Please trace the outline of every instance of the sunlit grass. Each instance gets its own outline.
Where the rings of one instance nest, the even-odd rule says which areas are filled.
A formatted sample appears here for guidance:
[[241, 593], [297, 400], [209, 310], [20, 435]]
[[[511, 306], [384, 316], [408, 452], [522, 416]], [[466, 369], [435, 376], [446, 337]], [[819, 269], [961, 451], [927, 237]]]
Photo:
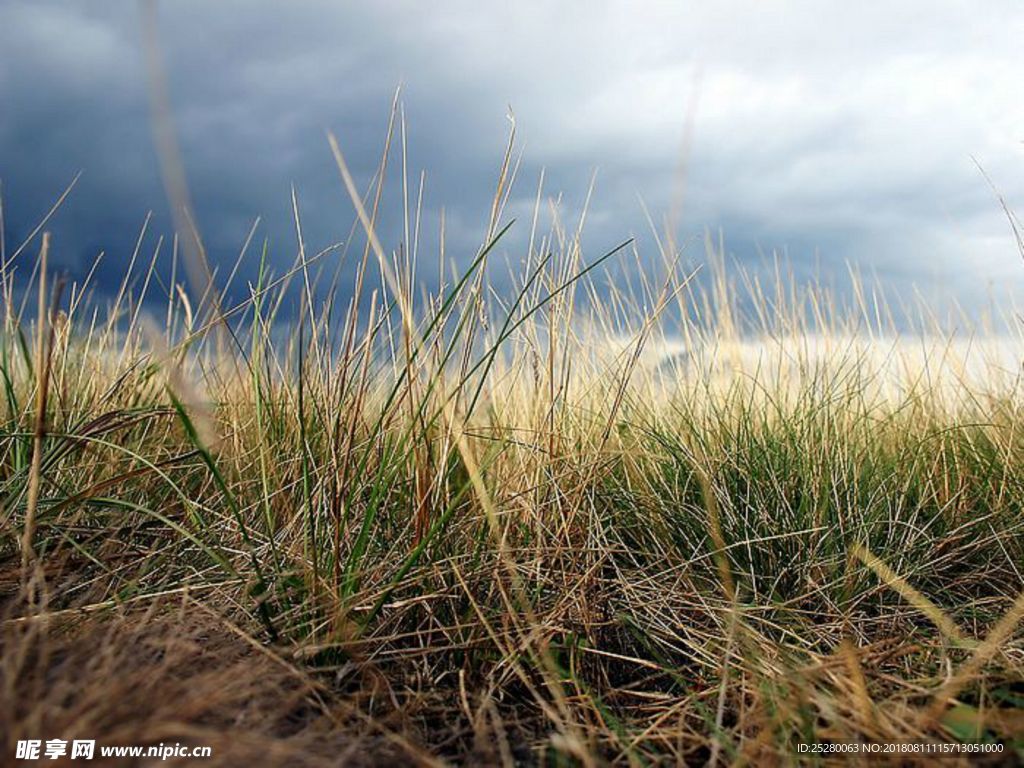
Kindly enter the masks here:
[[[608, 283], [603, 266], [633, 256], [630, 242], [585, 259], [577, 233], [533, 231], [514, 292], [492, 291], [487, 267], [513, 223], [501, 220], [510, 164], [505, 164], [486, 241], [464, 273], [449, 276], [434, 295], [420, 295], [408, 247], [388, 247], [333, 144], [366, 240], [354, 296], [319, 302], [312, 253], [282, 275], [271, 275], [265, 248], [245, 302], [218, 308], [176, 285], [165, 289], [157, 322], [153, 266], [141, 258], [112, 303], [100, 308], [76, 284], [64, 301], [36, 282], [40, 308], [33, 320], [17, 310], [32, 264], [26, 253], [5, 268], [0, 455], [0, 511], [7, 611], [3, 674], [6, 747], [68, 708], [43, 693], [26, 698], [49, 647], [96, 640], [95, 622], [148, 626], [153, 615], [213, 617], [217, 631], [248, 638], [301, 681], [309, 707], [289, 732], [267, 713], [262, 721], [282, 756], [301, 730], [303, 750], [323, 732], [366, 738], [366, 760], [404, 751], [419, 760], [754, 763], [792, 759], [800, 742], [989, 740], [1022, 749], [1021, 572], [1024, 556], [1021, 340], [989, 331], [902, 319], [854, 280], [852, 303], [779, 274], [769, 288], [710, 250], [699, 280], [666, 252], [663, 269]], [[140, 720], [132, 738], [169, 738], [150, 717]], [[278, 313], [297, 290], [303, 311], [290, 321]]]

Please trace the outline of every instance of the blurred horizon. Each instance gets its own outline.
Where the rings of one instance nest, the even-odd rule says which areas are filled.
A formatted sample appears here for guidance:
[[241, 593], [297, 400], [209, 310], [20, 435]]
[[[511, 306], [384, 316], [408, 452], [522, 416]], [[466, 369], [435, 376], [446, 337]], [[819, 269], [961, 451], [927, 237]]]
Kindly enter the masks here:
[[[380, 159], [395, 89], [402, 86], [401, 119], [390, 157], [379, 234], [389, 252], [405, 242], [404, 200], [415, 210], [423, 186], [417, 260], [424, 283], [436, 281], [442, 210], [446, 256], [464, 268], [485, 239], [495, 186], [514, 114], [516, 181], [504, 214], [518, 221], [497, 250], [493, 275], [498, 281], [523, 263], [542, 172], [541, 233], [558, 220], [570, 239], [586, 204], [583, 250], [588, 261], [632, 237], [645, 267], [662, 268], [667, 226], [687, 265], [705, 261], [704, 239], [723, 240], [728, 257], [753, 272], [781, 258], [799, 279], [817, 278], [844, 291], [850, 269], [875, 277], [887, 290], [976, 307], [1024, 288], [1024, 264], [999, 194], [1012, 211], [1024, 197], [1024, 106], [1019, 99], [1024, 12], [1006, 2], [982, 15], [967, 2], [864, 7], [794, 2], [773, 8], [729, 2], [711, 8], [657, 3], [568, 3], [485, 7], [457, 1], [441, 12], [409, 1], [362, 6], [321, 2], [204, 4], [190, 1], [158, 5], [159, 48], [173, 127], [198, 227], [220, 281], [224, 280], [257, 218], [261, 219], [237, 284], [252, 278], [264, 238], [277, 275], [293, 264], [298, 249], [292, 211], [294, 187], [307, 254], [348, 239], [355, 218], [325, 137], [334, 132], [362, 190], [368, 188]], [[153, 213], [138, 258], [147, 264], [159, 237], [174, 232], [154, 139], [141, 4], [12, 1], [0, 8], [0, 104], [0, 172], [7, 256], [38, 224], [78, 171], [83, 175], [48, 227], [54, 234], [51, 264], [80, 281], [102, 250], [97, 290], [115, 292], [149, 212]], [[403, 189], [403, 143], [408, 149], [408, 189]], [[349, 265], [339, 280], [343, 293], [353, 271]], [[614, 269], [631, 269], [632, 255]]]

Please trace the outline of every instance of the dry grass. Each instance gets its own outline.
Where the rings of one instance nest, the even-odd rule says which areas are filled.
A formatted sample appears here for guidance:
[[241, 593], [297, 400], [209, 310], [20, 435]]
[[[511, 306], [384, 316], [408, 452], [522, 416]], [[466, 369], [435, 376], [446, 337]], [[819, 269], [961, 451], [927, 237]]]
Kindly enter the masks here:
[[[343, 306], [317, 302], [316, 265], [337, 254], [301, 254], [292, 269], [273, 280], [263, 260], [246, 302], [221, 309], [159, 282], [156, 258], [130, 275], [105, 315], [93, 312], [82, 284], [60, 308], [44, 301], [33, 322], [16, 311], [30, 262], [5, 264], [0, 453], [0, 555], [3, 559], [2, 727], [5, 757], [17, 738], [86, 735], [106, 744], [182, 740], [213, 745], [215, 764], [423, 763], [766, 764], [795, 762], [801, 741], [1001, 742], [1006, 765], [1024, 751], [1024, 647], [1021, 630], [1024, 547], [1024, 393], [1012, 341], [983, 331], [952, 337], [937, 323], [906, 325], [856, 286], [850, 307], [780, 277], [770, 290], [743, 276], [694, 281], [667, 251], [662, 274], [604, 285], [599, 260], [584, 261], [577, 232], [533, 232], [513, 294], [491, 292], [487, 264], [506, 232], [503, 215], [514, 163], [505, 162], [485, 246], [464, 274], [449, 277], [434, 296], [418, 297], [409, 243], [389, 251], [377, 236], [378, 202], [368, 208], [334, 145], [365, 238], [355, 295]], [[161, 288], [167, 305], [164, 327], [145, 321]], [[278, 315], [297, 288], [303, 299], [301, 315], [290, 322]], [[629, 244], [607, 258], [630, 258]]]

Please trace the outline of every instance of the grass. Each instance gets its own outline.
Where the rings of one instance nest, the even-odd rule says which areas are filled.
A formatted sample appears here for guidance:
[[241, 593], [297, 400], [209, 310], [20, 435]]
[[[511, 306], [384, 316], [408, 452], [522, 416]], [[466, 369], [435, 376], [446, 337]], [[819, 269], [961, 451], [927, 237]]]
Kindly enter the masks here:
[[[377, 231], [382, 185], [359, 191], [333, 138], [332, 148], [362, 232], [355, 292], [345, 299], [316, 275], [335, 251], [309, 256], [302, 240], [294, 267], [274, 277], [265, 246], [245, 300], [231, 307], [161, 282], [156, 250], [147, 266], [132, 267], [112, 304], [93, 301], [88, 284], [71, 286], [69, 299], [47, 289], [46, 247], [34, 270], [25, 247], [3, 267], [4, 317], [0, 346], [0, 549], [3, 604], [0, 729], [5, 756], [24, 738], [95, 738], [101, 743], [191, 742], [214, 745], [214, 763], [329, 763], [754, 764], [843, 761], [844, 754], [800, 755], [799, 743], [999, 743], [1008, 765], [1024, 756], [1024, 513], [1024, 397], [1015, 341], [978, 329], [954, 334], [916, 306], [904, 321], [856, 281], [847, 307], [821, 288], [777, 275], [773, 286], [730, 268], [710, 244], [706, 272], [694, 279], [666, 244], [661, 274], [626, 269], [629, 279], [605, 283], [604, 265], [639, 257], [629, 242], [587, 262], [576, 231], [539, 232], [536, 215], [512, 294], [491, 288], [491, 265], [514, 224], [503, 219], [515, 165], [505, 160], [484, 245], [464, 273], [445, 272], [435, 294], [419, 295], [411, 231], [418, 231], [419, 211], [405, 203], [405, 236], [389, 251]], [[39, 306], [33, 320], [23, 312], [33, 279]], [[296, 294], [303, 309], [292, 321], [281, 314]], [[163, 326], [149, 319], [161, 292]], [[177, 275], [178, 240], [168, 249]]]

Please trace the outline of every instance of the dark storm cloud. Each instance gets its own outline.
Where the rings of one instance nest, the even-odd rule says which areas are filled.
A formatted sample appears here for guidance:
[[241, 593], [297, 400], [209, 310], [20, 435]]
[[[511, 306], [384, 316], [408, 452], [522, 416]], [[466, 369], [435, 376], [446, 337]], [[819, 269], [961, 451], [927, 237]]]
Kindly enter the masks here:
[[[578, 215], [593, 169], [599, 169], [585, 243], [592, 254], [637, 233], [642, 251], [655, 261], [638, 194], [659, 221], [676, 194], [680, 147], [690, 104], [697, 104], [679, 240], [722, 228], [728, 245], [744, 260], [783, 248], [801, 271], [843, 273], [848, 260], [902, 285], [917, 280], [963, 296], [992, 280], [1008, 285], [1022, 271], [1005, 220], [971, 158], [982, 161], [1012, 202], [1020, 199], [1024, 111], [1019, 100], [1021, 17], [1012, 4], [989, 6], [984, 17], [968, 4], [907, 3], [896, 9], [794, 2], [779, 7], [724, 2], [707, 8], [651, 3], [383, 4], [178, 2], [160, 5], [160, 31], [175, 124], [201, 232], [216, 263], [229, 264], [258, 215], [280, 271], [295, 255], [289, 188], [296, 186], [308, 247], [313, 251], [346, 237], [353, 219], [325, 140], [325, 129], [335, 131], [361, 183], [368, 183], [380, 154], [393, 89], [403, 82], [413, 190], [422, 168], [427, 174], [421, 262], [433, 264], [441, 206], [445, 206], [451, 256], [465, 257], [482, 237], [512, 105], [526, 155], [509, 211], [520, 217], [521, 243], [541, 167], [548, 168], [546, 193], [565, 192], [567, 223]], [[139, 7], [125, 2], [7, 2], [0, 10], [0, 155], [9, 245], [27, 234], [78, 169], [83, 178], [53, 224], [57, 260], [80, 275], [100, 249], [108, 251], [103, 274], [108, 286], [122, 272], [147, 211], [157, 214], [146, 247], [170, 227], [151, 136]], [[394, 157], [382, 234], [391, 246], [402, 238], [398, 155]]]

